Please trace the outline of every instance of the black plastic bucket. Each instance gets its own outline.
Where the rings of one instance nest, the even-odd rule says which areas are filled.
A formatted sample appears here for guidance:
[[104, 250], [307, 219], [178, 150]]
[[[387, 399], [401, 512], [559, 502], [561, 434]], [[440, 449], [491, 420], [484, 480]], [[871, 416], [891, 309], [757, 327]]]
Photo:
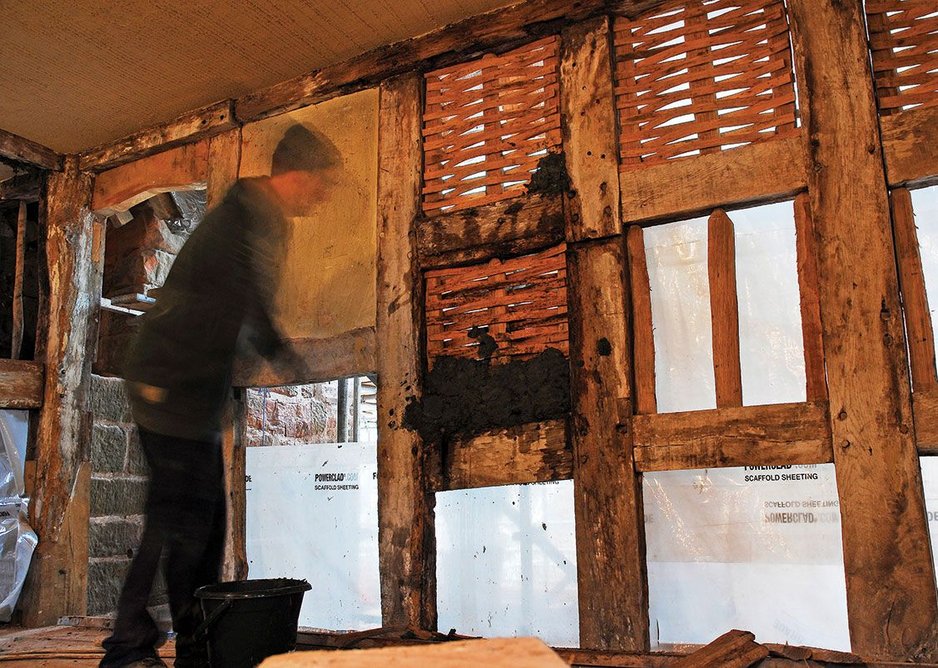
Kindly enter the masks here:
[[312, 588], [306, 580], [280, 578], [237, 581], [204, 586], [195, 592], [200, 600], [205, 619], [196, 636], [207, 634], [210, 660], [212, 668], [253, 668], [267, 657], [295, 650], [299, 614], [304, 593]]

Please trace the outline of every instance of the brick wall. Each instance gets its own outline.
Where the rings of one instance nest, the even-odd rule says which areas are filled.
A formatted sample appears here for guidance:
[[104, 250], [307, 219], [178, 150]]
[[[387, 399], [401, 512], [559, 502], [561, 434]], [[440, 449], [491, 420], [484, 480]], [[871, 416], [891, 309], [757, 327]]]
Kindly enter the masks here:
[[[91, 449], [92, 478], [91, 485], [89, 541], [88, 615], [108, 615], [113, 613], [127, 569], [139, 543], [143, 528], [143, 511], [147, 482], [147, 466], [131, 416], [122, 379], [92, 375], [92, 409], [94, 421]], [[150, 604], [159, 605], [166, 603], [165, 586], [161, 575], [154, 586]]]

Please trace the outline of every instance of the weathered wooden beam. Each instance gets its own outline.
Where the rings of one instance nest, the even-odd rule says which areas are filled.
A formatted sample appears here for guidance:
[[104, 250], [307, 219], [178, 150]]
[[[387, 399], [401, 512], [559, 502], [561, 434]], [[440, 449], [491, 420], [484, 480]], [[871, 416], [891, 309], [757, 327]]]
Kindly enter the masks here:
[[938, 370], [936, 366], [933, 326], [927, 296], [924, 276], [910, 193], [907, 188], [895, 188], [890, 195], [890, 201], [899, 273], [899, 281], [904, 311], [914, 392], [938, 389]]
[[18, 208], [15, 254], [15, 267], [12, 310], [12, 333], [11, 358], [15, 360], [20, 358], [24, 331], [23, 289], [25, 269], [25, 241], [27, 221], [27, 209], [25, 201], [20, 201]]
[[769, 656], [769, 649], [763, 645], [756, 643], [754, 634], [746, 631], [732, 630], [719, 637], [707, 645], [684, 657], [674, 663], [675, 668], [708, 668], [712, 666], [720, 666], [724, 668], [746, 668], [759, 662]]
[[402, 423], [408, 402], [420, 397], [421, 363], [422, 283], [416, 263], [413, 224], [420, 207], [422, 150], [420, 141], [422, 80], [416, 73], [385, 81], [380, 87], [378, 137], [379, 175], [378, 182], [377, 331], [378, 400], [378, 474], [379, 556], [383, 625], [411, 625], [431, 629], [436, 627], [435, 536], [432, 492], [429, 485], [428, 451], [418, 434], [405, 428]]
[[46, 367], [43, 407], [39, 414], [37, 431], [35, 489], [29, 491], [33, 501], [30, 520], [39, 537], [23, 596], [24, 623], [28, 626], [53, 626], [61, 615], [83, 615], [86, 606], [87, 544], [90, 469], [88, 463], [92, 419], [88, 409], [92, 358], [95, 350], [103, 263], [103, 227], [90, 211], [91, 175], [79, 171], [76, 157], [66, 157], [62, 172], [50, 173], [45, 206], [45, 254], [48, 276], [48, 290], [41, 306], [40, 356]]
[[642, 228], [636, 224], [628, 227], [627, 237], [628, 262], [631, 292], [634, 381], [635, 409], [638, 414], [651, 414], [657, 412], [656, 389], [654, 332], [652, 316], [651, 291]]
[[377, 370], [375, 328], [364, 326], [332, 337], [292, 339], [288, 342], [307, 364], [306, 373], [299, 369], [288, 369], [278, 370], [254, 356], [236, 362], [233, 384], [238, 387], [269, 387], [294, 384], [326, 382], [338, 378], [373, 373]]
[[35, 409], [42, 407], [43, 399], [44, 367], [42, 362], [34, 361], [0, 359], [0, 408], [19, 409]]
[[455, 266], [488, 260], [494, 257], [508, 257], [524, 254], [557, 244], [564, 239], [564, 217], [562, 196], [537, 194], [515, 200], [501, 201], [477, 207], [420, 219], [415, 223], [420, 269]]
[[609, 16], [602, 16], [573, 25], [562, 32], [561, 75], [561, 117], [566, 165], [571, 183], [578, 184], [567, 193], [579, 200], [577, 209], [571, 213], [571, 224], [567, 234], [568, 241], [577, 241], [588, 238], [599, 238], [621, 233], [619, 214], [618, 141], [616, 125]]
[[635, 416], [632, 421], [636, 469], [643, 472], [653, 471], [726, 467], [824, 463], [833, 461], [827, 406], [823, 403], [796, 403], [741, 407]]
[[919, 182], [933, 182], [938, 180], [938, 107], [931, 107], [908, 110], [880, 117], [880, 121], [887, 176], [891, 185], [900, 185]]
[[442, 459], [446, 465], [438, 478], [433, 480], [434, 491], [459, 489], [571, 479], [573, 472], [573, 456], [567, 440], [566, 420], [552, 420], [492, 431], [472, 438], [456, 439], [445, 444], [446, 452]]
[[615, 11], [633, 15], [660, 4], [662, 0], [530, 0], [466, 19], [421, 36], [377, 48], [338, 64], [328, 66], [236, 99], [235, 106], [237, 118], [243, 122], [256, 120], [305, 106], [380, 83], [384, 79], [410, 71], [424, 71], [468, 60], [490, 50], [506, 50], [537, 37], [557, 33], [563, 26]]
[[627, 224], [693, 215], [710, 211], [715, 208], [756, 201], [769, 202], [787, 198], [804, 189], [807, 182], [802, 154], [803, 136], [799, 134], [788, 138], [763, 142], [712, 154], [674, 160], [663, 164], [629, 170], [621, 173], [621, 196], [622, 218]]
[[624, 238], [619, 237], [600, 242], [574, 246], [568, 253], [568, 292], [570, 304], [572, 431], [574, 454], [574, 506], [575, 510], [580, 631], [580, 645], [585, 648], [645, 651], [649, 642], [647, 582], [644, 557], [644, 526], [640, 477], [634, 470], [630, 421], [632, 413], [631, 368], [632, 353], [627, 330], [627, 298]]
[[223, 431], [222, 438], [223, 458], [225, 466], [225, 484], [227, 505], [226, 522], [226, 537], [221, 578], [225, 581], [247, 579], [249, 570], [247, 557], [246, 536], [246, 427], [247, 423], [245, 393], [244, 389], [236, 389], [229, 404], [229, 418], [228, 425]]
[[938, 454], [938, 388], [926, 391], [915, 391], [912, 396], [916, 438], [919, 454], [926, 454], [933, 455]]
[[0, 129], [0, 157], [20, 162], [24, 162], [48, 170], [60, 171], [63, 166], [63, 157], [51, 149], [25, 138]]
[[808, 402], [827, 400], [826, 375], [824, 361], [823, 344], [818, 295], [819, 285], [817, 262], [817, 242], [813, 219], [810, 208], [810, 197], [805, 193], [801, 193], [794, 199], [794, 209], [796, 241], [797, 270], [799, 286], [801, 322], [805, 364], [806, 398]]
[[182, 115], [158, 126], [140, 131], [116, 141], [83, 152], [79, 158], [80, 170], [101, 171], [154, 154], [179, 145], [192, 142], [232, 128], [236, 126], [232, 101], [226, 100]]
[[742, 406], [742, 391], [738, 311], [735, 265], [735, 236], [733, 223], [723, 210], [717, 209], [710, 216], [708, 222], [708, 271], [711, 314], [713, 360], [716, 402], [718, 408]]
[[42, 174], [38, 171], [30, 171], [13, 177], [7, 180], [0, 182], [0, 201], [8, 201], [13, 200], [31, 202], [35, 202], [40, 199], [42, 184]]
[[95, 176], [94, 193], [92, 203], [93, 210], [100, 215], [109, 216], [125, 211], [157, 194], [177, 190], [186, 190], [206, 187], [211, 175], [216, 182], [227, 181], [214, 176], [214, 165], [210, 165], [210, 139], [180, 146], [103, 171]]
[[862, 1], [820, 2], [813, 0], [788, 0], [802, 115], [809, 134], [806, 151], [809, 192], [818, 241], [819, 295], [830, 404], [831, 426], [842, 524], [849, 627], [853, 651], [872, 659], [927, 659], [935, 655], [938, 602], [915, 436], [897, 275], [875, 99], [872, 84]]

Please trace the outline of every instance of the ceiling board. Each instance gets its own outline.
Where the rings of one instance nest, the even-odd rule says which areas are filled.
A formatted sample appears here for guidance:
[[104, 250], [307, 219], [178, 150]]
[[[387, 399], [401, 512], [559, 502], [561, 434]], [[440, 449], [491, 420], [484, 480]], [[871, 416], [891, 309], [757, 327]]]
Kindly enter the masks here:
[[185, 112], [222, 99], [236, 97], [402, 39], [422, 34], [454, 22], [518, 0], [319, 0], [231, 0], [125, 0], [119, 3], [103, 3], [98, 0], [53, 0], [43, 3], [0, 1], [0, 20], [3, 26], [0, 59], [0, 128], [62, 152], [79, 152], [173, 118]]

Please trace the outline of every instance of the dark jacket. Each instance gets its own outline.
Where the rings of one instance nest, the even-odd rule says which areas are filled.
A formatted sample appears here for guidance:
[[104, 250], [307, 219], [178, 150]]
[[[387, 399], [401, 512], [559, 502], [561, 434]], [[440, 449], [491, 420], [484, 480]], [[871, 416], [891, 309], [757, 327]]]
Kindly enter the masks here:
[[281, 338], [272, 321], [270, 312], [278, 266], [284, 254], [287, 234], [287, 222], [264, 186], [263, 179], [241, 179], [231, 188], [220, 205], [208, 213], [187, 241], [177, 257], [152, 309], [144, 317], [130, 350], [125, 371], [134, 420], [150, 432], [200, 441], [217, 439], [230, 388], [232, 368], [242, 328], [250, 332], [249, 340], [264, 357], [273, 358], [281, 347]]

